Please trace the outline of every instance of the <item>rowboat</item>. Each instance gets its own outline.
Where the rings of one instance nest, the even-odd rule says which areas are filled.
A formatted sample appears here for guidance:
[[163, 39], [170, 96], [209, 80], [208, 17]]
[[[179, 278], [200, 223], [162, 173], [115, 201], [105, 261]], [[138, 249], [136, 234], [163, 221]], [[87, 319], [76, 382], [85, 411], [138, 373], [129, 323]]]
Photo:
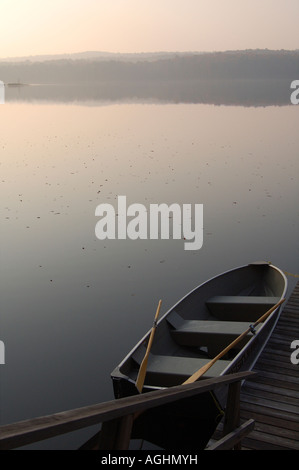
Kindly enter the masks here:
[[[180, 300], [158, 320], [155, 326], [155, 335], [149, 353], [147, 346], [153, 329], [148, 332], [114, 370], [111, 375], [113, 384], [115, 399], [139, 393], [136, 386], [139, 369], [146, 354], [147, 358], [146, 373], [142, 393], [182, 384], [208, 364], [208, 369], [197, 380], [203, 380], [245, 370], [251, 370], [268, 340], [280, 315], [281, 305], [274, 307], [284, 298], [287, 288], [287, 280], [282, 270], [267, 262], [255, 262], [225, 272], [199, 285]], [[167, 450], [191, 450], [204, 448], [222, 418], [227, 394], [227, 387], [220, 387], [216, 394], [208, 392], [192, 399], [184, 399], [172, 404], [160, 406], [142, 414], [134, 423], [133, 437], [141, 437]], [[221, 355], [230, 344], [234, 344], [225, 354]], [[267, 317], [260, 321], [267, 311]], [[222, 357], [212, 363], [217, 356]]]

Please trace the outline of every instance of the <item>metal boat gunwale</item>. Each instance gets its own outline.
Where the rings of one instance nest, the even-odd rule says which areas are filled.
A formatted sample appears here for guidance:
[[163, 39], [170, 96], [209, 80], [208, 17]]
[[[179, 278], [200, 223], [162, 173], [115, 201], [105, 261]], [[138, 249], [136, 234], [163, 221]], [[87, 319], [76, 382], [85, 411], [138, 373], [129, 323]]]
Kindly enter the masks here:
[[[269, 338], [278, 320], [280, 307], [277, 307], [269, 316], [261, 326], [254, 336], [253, 334], [252, 336], [231, 361], [220, 374], [221, 376], [233, 371], [234, 368], [250, 350], [254, 341], [257, 345], [257, 341], [263, 332], [265, 332], [269, 323], [273, 322], [273, 325], [269, 329], [266, 336], [263, 340], [258, 352], [254, 356], [250, 368], [252, 369]], [[186, 299], [191, 295], [204, 286], [230, 273], [235, 272], [244, 268], [257, 265], [268, 266], [278, 272], [284, 282], [283, 292], [279, 294], [281, 299], [285, 296], [287, 289], [287, 279], [283, 272], [277, 267], [267, 262], [256, 262], [243, 265], [225, 271], [212, 277], [193, 288], [168, 309], [164, 315], [157, 321], [157, 329], [160, 323], [164, 321], [171, 312]], [[134, 385], [136, 381], [128, 375], [123, 374], [121, 371], [122, 366], [131, 358], [133, 354], [146, 340], [150, 334], [150, 330], [145, 333], [145, 334], [122, 360], [112, 373], [112, 376], [113, 380], [122, 379]], [[145, 389], [156, 390], [168, 387], [167, 386], [151, 385], [145, 386]], [[113, 374], [117, 369], [117, 379]], [[275, 321], [272, 320], [276, 316]]]
[[[280, 306], [273, 311], [263, 323], [261, 327], [250, 339], [247, 343], [239, 352], [234, 358], [231, 363], [231, 364], [226, 367], [220, 375], [224, 375], [232, 369], [236, 362], [237, 364], [241, 357], [245, 354], [246, 350], [250, 348], [254, 338], [258, 337], [266, 328], [269, 322], [271, 322], [272, 318], [276, 315], [276, 319], [274, 323], [271, 328], [268, 332], [267, 339], [262, 342], [265, 345], [268, 341], [274, 329], [279, 318], [280, 313], [278, 314], [276, 313], [282, 310]], [[284, 290], [280, 298], [284, 298], [287, 290], [287, 279], [284, 273], [277, 267], [271, 264], [268, 265], [280, 273], [285, 282], [284, 286]], [[251, 366], [251, 370], [257, 361], [264, 347], [263, 346], [258, 353], [254, 356], [254, 360]], [[250, 263], [253, 264], [255, 263]], [[238, 269], [240, 268], [235, 268]]]

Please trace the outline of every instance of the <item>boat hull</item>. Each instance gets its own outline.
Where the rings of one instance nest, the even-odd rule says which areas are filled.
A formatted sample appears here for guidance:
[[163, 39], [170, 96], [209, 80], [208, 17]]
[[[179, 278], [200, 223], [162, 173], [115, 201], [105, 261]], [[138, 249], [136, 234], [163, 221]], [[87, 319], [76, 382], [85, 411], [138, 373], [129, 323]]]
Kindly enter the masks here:
[[[143, 393], [154, 390], [181, 384], [204, 363], [208, 362], [227, 346], [238, 333], [245, 329], [286, 295], [287, 282], [283, 272], [273, 265], [261, 262], [243, 266], [221, 274], [195, 288], [169, 310], [158, 323], [148, 365]], [[217, 388], [217, 394], [205, 393], [191, 400], [183, 400], [151, 410], [140, 416], [134, 423], [132, 436], [145, 439], [167, 450], [203, 450], [222, 417], [227, 397], [227, 387]], [[255, 332], [250, 334], [235, 348], [213, 366], [200, 380], [252, 369], [269, 338], [280, 315], [280, 307], [277, 307]], [[116, 398], [138, 394], [135, 384], [141, 361], [144, 356], [150, 332], [149, 331], [111, 374]]]

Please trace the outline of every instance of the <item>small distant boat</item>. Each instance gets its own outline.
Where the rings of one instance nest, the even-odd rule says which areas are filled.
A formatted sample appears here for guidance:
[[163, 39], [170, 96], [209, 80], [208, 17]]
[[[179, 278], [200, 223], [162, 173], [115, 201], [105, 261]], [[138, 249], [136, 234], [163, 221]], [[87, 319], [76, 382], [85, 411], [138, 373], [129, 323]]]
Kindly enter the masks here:
[[[157, 322], [154, 339], [148, 358], [145, 380], [142, 392], [146, 392], [182, 384], [197, 371], [201, 369], [250, 327], [247, 335], [209, 368], [199, 380], [216, 377], [244, 370], [251, 370], [272, 333], [280, 314], [280, 305], [269, 314], [266, 319], [254, 328], [252, 326], [263, 315], [283, 299], [287, 289], [287, 279], [280, 269], [267, 262], [255, 262], [223, 273], [205, 282], [186, 295], [176, 304]], [[167, 450], [191, 450], [204, 448], [215, 430], [222, 416], [226, 400], [227, 387], [217, 390], [217, 394], [205, 393], [194, 399], [187, 399], [171, 404], [160, 406], [142, 414], [134, 423], [132, 436], [145, 439]], [[139, 393], [136, 387], [138, 373], [145, 354], [151, 331], [149, 331], [115, 369], [111, 374], [115, 397], [118, 398]]]
[[18, 82], [10, 82], [6, 84], [6, 86], [11, 87], [19, 87], [26, 86], [26, 84]]

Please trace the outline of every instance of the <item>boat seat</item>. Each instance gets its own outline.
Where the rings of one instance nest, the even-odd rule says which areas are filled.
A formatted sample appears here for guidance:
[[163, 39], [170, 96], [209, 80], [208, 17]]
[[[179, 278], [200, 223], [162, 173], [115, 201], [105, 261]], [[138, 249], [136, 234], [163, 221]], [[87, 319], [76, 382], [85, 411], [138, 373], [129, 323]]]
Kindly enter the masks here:
[[[173, 310], [167, 317], [167, 322], [174, 328], [171, 332], [172, 336], [178, 344], [186, 346], [198, 346], [196, 347], [206, 346], [215, 351], [215, 347], [218, 349], [222, 349], [228, 345], [246, 330], [247, 330], [250, 324], [247, 322], [208, 320], [185, 320]], [[245, 340], [239, 344], [238, 348], [243, 347], [246, 341], [246, 337]], [[249, 332], [248, 339], [253, 335]], [[256, 330], [258, 330], [261, 325], [257, 325]]]
[[280, 299], [279, 297], [267, 296], [214, 296], [207, 300], [206, 304], [211, 314], [217, 318], [226, 321], [245, 321], [254, 322], [269, 309], [277, 303]]
[[[170, 356], [158, 355], [150, 353], [148, 359], [145, 383], [146, 384], [161, 386], [172, 386], [181, 384], [195, 372], [205, 365], [211, 360], [191, 357]], [[218, 360], [203, 376], [203, 378], [210, 378], [219, 376], [230, 363], [230, 361], [222, 360]], [[145, 353], [145, 349], [139, 347], [134, 353], [132, 357], [137, 364], [140, 365], [143, 359]]]

